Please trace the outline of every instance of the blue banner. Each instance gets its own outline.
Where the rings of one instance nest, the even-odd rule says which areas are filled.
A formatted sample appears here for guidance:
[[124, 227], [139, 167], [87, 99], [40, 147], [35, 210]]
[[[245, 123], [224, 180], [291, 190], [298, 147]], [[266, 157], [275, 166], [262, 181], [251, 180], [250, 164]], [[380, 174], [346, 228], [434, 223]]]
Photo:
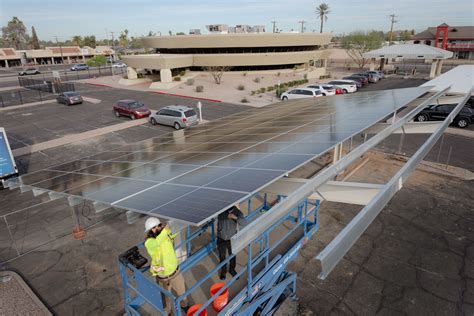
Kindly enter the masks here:
[[12, 157], [10, 153], [10, 149], [8, 144], [7, 141], [5, 132], [2, 130], [0, 130], [0, 178], [16, 173], [15, 165]]

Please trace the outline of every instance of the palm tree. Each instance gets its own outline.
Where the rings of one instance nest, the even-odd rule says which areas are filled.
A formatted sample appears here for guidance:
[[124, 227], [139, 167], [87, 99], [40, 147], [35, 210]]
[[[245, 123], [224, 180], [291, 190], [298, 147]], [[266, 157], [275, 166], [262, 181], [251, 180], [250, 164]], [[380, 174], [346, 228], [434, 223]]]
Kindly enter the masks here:
[[329, 4], [323, 3], [316, 8], [316, 13], [321, 21], [320, 28], [320, 33], [322, 33], [323, 29], [323, 25], [324, 21], [327, 21], [327, 16], [330, 12]]
[[78, 35], [74, 36], [73, 35], [72, 41], [74, 44], [80, 47], [82, 46], [82, 37]]

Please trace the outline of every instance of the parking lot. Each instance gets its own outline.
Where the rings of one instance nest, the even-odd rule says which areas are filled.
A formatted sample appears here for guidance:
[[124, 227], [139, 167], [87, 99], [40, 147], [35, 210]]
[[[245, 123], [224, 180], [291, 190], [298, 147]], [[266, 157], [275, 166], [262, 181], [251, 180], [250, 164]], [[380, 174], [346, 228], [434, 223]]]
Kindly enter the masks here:
[[[86, 97], [92, 98], [101, 101], [96, 104], [85, 101], [83, 104], [70, 106], [54, 102], [46, 104], [3, 111], [0, 117], [0, 125], [7, 130], [12, 149], [18, 148], [50, 140], [72, 134], [79, 133], [131, 120], [125, 117], [118, 118], [113, 115], [112, 106], [119, 99], [134, 99], [142, 102], [154, 111], [168, 105], [177, 104], [196, 106], [197, 101], [193, 100], [137, 91], [115, 89], [111, 88], [81, 84], [76, 84], [77, 91]], [[203, 107], [203, 119], [211, 120], [247, 109], [247, 106], [202, 101]], [[143, 127], [163, 131], [172, 131], [171, 127], [153, 126], [144, 122]]]

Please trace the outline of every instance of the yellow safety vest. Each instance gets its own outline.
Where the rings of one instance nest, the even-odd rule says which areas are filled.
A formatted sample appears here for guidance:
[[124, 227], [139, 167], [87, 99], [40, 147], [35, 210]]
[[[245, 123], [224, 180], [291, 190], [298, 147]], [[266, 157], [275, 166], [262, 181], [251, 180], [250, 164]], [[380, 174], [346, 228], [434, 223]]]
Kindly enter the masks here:
[[165, 228], [157, 237], [153, 238], [148, 238], [145, 242], [145, 246], [149, 255], [151, 258], [151, 264], [150, 271], [153, 276], [158, 276], [164, 278], [170, 275], [175, 272], [178, 267], [178, 260], [176, 256], [173, 243], [173, 239], [175, 238], [176, 234], [172, 234], [170, 228]]

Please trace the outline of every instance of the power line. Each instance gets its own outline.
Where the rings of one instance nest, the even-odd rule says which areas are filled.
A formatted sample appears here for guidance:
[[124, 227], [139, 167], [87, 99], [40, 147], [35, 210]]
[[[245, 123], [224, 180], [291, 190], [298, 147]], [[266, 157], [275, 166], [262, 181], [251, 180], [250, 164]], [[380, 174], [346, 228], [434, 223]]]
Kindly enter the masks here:
[[393, 44], [392, 43], [393, 27], [394, 23], [395, 23], [399, 22], [394, 19], [396, 18], [395, 14], [392, 14], [388, 17], [390, 17], [391, 23], [390, 31], [389, 36], [389, 45]]
[[307, 22], [303, 20], [300, 20], [302, 21], [297, 22], [301, 24], [301, 33], [304, 33], [304, 24]]

